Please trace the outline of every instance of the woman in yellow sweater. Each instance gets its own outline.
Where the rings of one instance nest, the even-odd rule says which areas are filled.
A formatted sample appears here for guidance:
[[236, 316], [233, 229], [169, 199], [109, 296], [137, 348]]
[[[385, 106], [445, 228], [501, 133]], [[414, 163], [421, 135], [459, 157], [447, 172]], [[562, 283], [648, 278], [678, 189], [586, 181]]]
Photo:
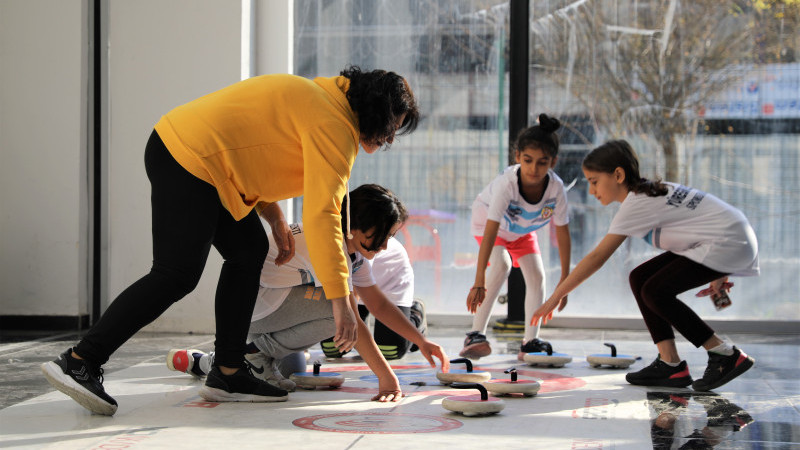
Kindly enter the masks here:
[[[102, 366], [119, 346], [197, 286], [212, 244], [224, 258], [216, 293], [216, 365], [206, 383], [231, 393], [234, 401], [284, 401], [288, 393], [254, 377], [245, 369], [244, 357], [246, 336], [259, 285], [259, 276], [270, 245], [254, 206], [304, 196], [303, 215], [311, 262], [332, 305], [336, 324], [336, 342], [344, 351], [352, 348], [356, 340], [357, 320], [348, 303], [348, 268], [343, 249], [340, 208], [359, 145], [369, 154], [392, 143], [395, 134], [414, 131], [420, 118], [414, 95], [406, 81], [396, 73], [379, 70], [365, 72], [350, 66], [336, 77], [308, 79], [290, 75], [266, 75], [247, 79], [178, 107], [166, 114], [156, 125], [145, 149], [145, 167], [151, 184], [153, 263], [151, 271], [120, 294], [77, 346], [66, 351], [55, 360], [42, 365], [43, 372], [53, 386], [96, 414], [114, 415], [118, 403], [102, 387]], [[291, 232], [274, 213], [279, 208], [264, 208], [266, 220], [275, 224], [276, 241], [283, 244], [282, 262], [291, 258]]]

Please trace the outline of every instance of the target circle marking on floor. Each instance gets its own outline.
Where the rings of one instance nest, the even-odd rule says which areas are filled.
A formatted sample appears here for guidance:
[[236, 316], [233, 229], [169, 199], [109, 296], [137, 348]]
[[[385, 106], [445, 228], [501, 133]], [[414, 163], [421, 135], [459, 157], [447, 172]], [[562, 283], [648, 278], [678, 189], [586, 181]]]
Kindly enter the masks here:
[[363, 434], [397, 434], [438, 432], [445, 431], [461, 427], [463, 423], [454, 419], [427, 415], [395, 413], [366, 412], [362, 413], [347, 413], [327, 414], [305, 417], [297, 419], [292, 422], [294, 426], [312, 430], [332, 432]]

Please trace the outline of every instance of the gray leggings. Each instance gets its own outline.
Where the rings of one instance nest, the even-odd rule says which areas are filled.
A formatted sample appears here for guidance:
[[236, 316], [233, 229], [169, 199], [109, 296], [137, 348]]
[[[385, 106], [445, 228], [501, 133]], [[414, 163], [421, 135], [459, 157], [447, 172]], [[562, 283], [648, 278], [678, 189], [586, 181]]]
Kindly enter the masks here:
[[309, 285], [293, 287], [288, 296], [277, 310], [268, 316], [251, 323], [248, 336], [248, 342], [253, 342], [259, 350], [276, 359], [281, 359], [292, 353], [303, 351], [323, 340], [335, 334], [336, 328], [331, 303], [327, 300], [321, 287], [316, 287]]

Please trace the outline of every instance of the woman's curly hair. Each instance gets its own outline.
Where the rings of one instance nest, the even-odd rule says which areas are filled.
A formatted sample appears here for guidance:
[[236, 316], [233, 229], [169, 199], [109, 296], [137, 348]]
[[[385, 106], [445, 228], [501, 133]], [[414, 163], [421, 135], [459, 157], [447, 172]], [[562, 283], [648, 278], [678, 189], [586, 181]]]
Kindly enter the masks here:
[[350, 86], [346, 94], [349, 104], [358, 117], [361, 139], [370, 142], [377, 142], [384, 141], [395, 134], [395, 130], [399, 117], [405, 114], [404, 120], [397, 131], [398, 135], [407, 134], [415, 130], [419, 121], [419, 112], [413, 92], [404, 78], [394, 72], [379, 70], [364, 72], [357, 66], [349, 66], [339, 74], [350, 80]]

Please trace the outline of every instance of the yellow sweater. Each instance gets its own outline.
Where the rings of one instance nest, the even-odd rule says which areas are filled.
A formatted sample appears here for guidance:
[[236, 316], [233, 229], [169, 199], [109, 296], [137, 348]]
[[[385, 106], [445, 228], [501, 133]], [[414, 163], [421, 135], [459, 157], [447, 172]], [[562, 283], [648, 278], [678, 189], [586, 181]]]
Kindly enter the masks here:
[[357, 117], [348, 104], [345, 93], [349, 87], [349, 79], [342, 77], [308, 79], [291, 75], [264, 75], [242, 81], [173, 109], [156, 124], [155, 129], [176, 161], [187, 171], [216, 187], [222, 203], [236, 220], [243, 219], [260, 200], [269, 203], [303, 195], [303, 214], [311, 262], [328, 299], [349, 295], [347, 265], [343, 248], [340, 209], [359, 144]]

